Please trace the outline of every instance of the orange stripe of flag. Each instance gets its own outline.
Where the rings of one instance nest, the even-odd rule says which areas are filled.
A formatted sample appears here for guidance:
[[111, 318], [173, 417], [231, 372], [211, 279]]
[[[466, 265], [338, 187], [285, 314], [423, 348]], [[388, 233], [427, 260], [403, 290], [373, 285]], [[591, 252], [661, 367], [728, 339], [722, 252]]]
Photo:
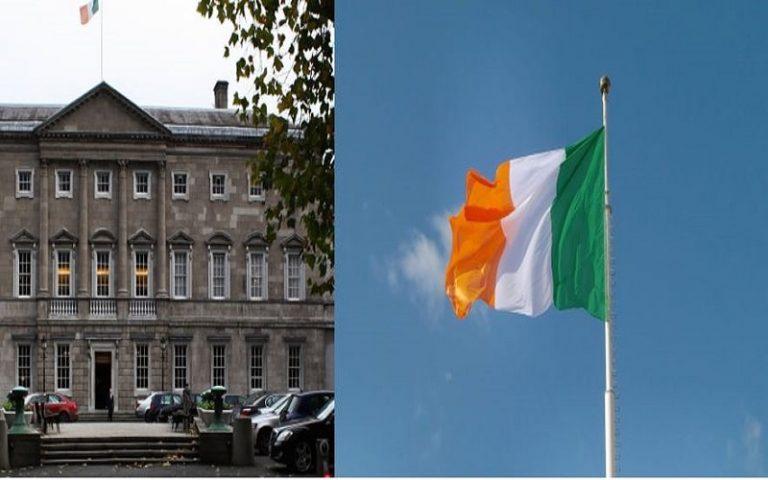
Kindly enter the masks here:
[[495, 181], [491, 182], [472, 169], [468, 172], [466, 183], [466, 202], [458, 214], [450, 218], [452, 233], [452, 251], [446, 271], [445, 288], [457, 317], [463, 318], [469, 313], [472, 303], [479, 298], [493, 307], [497, 267], [505, 246], [506, 239], [500, 221], [514, 210], [509, 183], [509, 162], [504, 162], [497, 168]]

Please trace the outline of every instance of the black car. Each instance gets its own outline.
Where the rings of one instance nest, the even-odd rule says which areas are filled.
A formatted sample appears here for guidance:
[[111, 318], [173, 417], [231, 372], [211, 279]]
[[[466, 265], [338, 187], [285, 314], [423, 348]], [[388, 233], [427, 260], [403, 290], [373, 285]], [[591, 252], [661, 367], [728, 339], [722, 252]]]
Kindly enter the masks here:
[[293, 394], [289, 401], [290, 403], [280, 412], [280, 424], [285, 423], [310, 416], [316, 415], [328, 402], [334, 398], [334, 391], [313, 391], [308, 392]]
[[179, 394], [168, 392], [159, 392], [153, 396], [151, 402], [144, 415], [145, 422], [154, 422], [159, 420], [163, 421], [167, 421], [167, 416], [162, 419], [161, 414], [164, 408], [182, 404], [181, 403], [181, 397]]
[[332, 399], [314, 415], [287, 422], [274, 429], [271, 435], [269, 453], [272, 459], [300, 473], [308, 473], [314, 469], [318, 460], [317, 455], [317, 441], [321, 439], [327, 440], [327, 457], [320, 460], [327, 463], [323, 469], [330, 473], [333, 469], [334, 461], [334, 434], [335, 412], [335, 400]]

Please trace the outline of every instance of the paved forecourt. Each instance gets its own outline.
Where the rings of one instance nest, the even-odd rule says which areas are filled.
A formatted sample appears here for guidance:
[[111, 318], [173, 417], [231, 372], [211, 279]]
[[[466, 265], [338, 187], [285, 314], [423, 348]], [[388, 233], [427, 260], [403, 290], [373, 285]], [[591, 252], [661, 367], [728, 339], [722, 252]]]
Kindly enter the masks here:
[[137, 423], [115, 422], [77, 422], [75, 423], [60, 423], [61, 430], [59, 433], [55, 426], [49, 427], [48, 434], [44, 437], [59, 438], [86, 438], [143, 437], [187, 437], [190, 435], [179, 430], [173, 431], [170, 424], [166, 423]]

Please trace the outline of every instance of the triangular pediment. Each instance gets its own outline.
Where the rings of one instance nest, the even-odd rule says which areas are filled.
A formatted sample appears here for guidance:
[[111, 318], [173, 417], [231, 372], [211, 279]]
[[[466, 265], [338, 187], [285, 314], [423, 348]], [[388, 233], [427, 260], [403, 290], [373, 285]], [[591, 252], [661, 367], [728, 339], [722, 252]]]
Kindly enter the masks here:
[[10, 242], [15, 245], [18, 244], [24, 245], [37, 243], [37, 239], [32, 233], [25, 229], [23, 229], [10, 238]]
[[140, 229], [127, 240], [130, 245], [153, 245], [155, 242], [154, 238], [144, 229]]
[[269, 245], [266, 238], [263, 234], [257, 232], [250, 235], [244, 243], [246, 248], [255, 249], [267, 249]]
[[190, 246], [194, 244], [194, 240], [188, 235], [182, 231], [178, 231], [167, 240], [167, 243], [173, 245]]
[[224, 232], [214, 232], [206, 241], [206, 245], [211, 246], [225, 246], [230, 247], [233, 243], [232, 238], [228, 234]]
[[281, 245], [284, 250], [300, 250], [305, 247], [305, 243], [304, 239], [297, 234], [294, 234], [282, 241]]
[[106, 83], [102, 82], [98, 85], [56, 113], [36, 128], [35, 132], [41, 136], [53, 136], [70, 134], [123, 135], [138, 135], [144, 137], [161, 137], [171, 134], [165, 126]]
[[78, 238], [70, 232], [65, 228], [63, 228], [50, 238], [50, 242], [53, 244], [69, 244], [73, 245], [78, 242]]

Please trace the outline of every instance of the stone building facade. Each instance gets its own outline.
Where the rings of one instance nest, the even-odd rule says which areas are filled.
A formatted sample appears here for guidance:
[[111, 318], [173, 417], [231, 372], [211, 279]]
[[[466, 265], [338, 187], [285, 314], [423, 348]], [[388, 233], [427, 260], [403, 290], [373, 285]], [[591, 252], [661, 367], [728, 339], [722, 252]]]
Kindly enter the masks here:
[[270, 245], [265, 239], [265, 204], [275, 201], [273, 193], [250, 181], [246, 162], [259, 149], [261, 130], [241, 124], [232, 110], [226, 109], [226, 82], [215, 84], [216, 109], [141, 108], [104, 82], [66, 106], [0, 104], [0, 392], [22, 383], [33, 391], [58, 391], [74, 397], [83, 412], [105, 408], [109, 388], [113, 389], [117, 411], [133, 411], [136, 401], [152, 391], [177, 389], [188, 383], [194, 393], [216, 384], [223, 384], [233, 393], [333, 388], [334, 346], [333, 299], [312, 297], [306, 286], [310, 272], [302, 263], [303, 232], [284, 229]]

